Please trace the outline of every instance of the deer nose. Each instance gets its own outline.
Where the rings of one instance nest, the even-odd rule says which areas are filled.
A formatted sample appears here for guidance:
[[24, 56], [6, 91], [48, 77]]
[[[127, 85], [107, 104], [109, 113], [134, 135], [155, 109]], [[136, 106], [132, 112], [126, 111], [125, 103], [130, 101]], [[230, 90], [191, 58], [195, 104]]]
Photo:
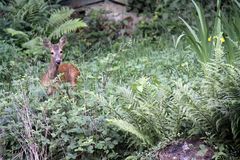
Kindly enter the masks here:
[[61, 62], [61, 60], [56, 60], [56, 64], [58, 64], [58, 66]]

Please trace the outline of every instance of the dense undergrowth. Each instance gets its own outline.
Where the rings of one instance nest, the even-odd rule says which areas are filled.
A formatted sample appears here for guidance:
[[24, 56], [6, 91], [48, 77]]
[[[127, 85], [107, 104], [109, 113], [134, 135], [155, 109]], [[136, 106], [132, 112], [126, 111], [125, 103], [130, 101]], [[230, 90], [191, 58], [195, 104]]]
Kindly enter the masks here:
[[[137, 146], [141, 146], [142, 142], [137, 139], [133, 140], [123, 133], [114, 127], [108, 124], [107, 119], [120, 118], [124, 118], [126, 115], [123, 105], [129, 101], [122, 98], [130, 98], [125, 92], [130, 92], [128, 86], [137, 89], [141, 88], [143, 84], [138, 84], [138, 79], [145, 81], [144, 79], [153, 81], [155, 86], [155, 84], [168, 84], [169, 79], [175, 80], [182, 75], [186, 75], [186, 79], [193, 77], [189, 71], [188, 64], [183, 60], [189, 57], [194, 58], [184, 52], [176, 55], [176, 49], [165, 49], [164, 43], [155, 43], [148, 47], [148, 40], [141, 41], [128, 39], [114, 44], [111, 48], [100, 51], [96, 51], [98, 56], [86, 61], [81, 60], [77, 61], [73, 61], [81, 70], [81, 77], [76, 91], [72, 91], [72, 98], [68, 97], [66, 93], [67, 86], [63, 86], [62, 91], [54, 96], [46, 99], [46, 93], [39, 83], [39, 78], [43, 71], [45, 64], [38, 63], [33, 65], [30, 63], [24, 63], [28, 69], [21, 72], [17, 69], [11, 72], [12, 78], [12, 82], [10, 86], [2, 86], [2, 102], [1, 113], [3, 114], [1, 123], [6, 127], [2, 128], [3, 143], [6, 147], [4, 150], [4, 157], [11, 157], [14, 151], [19, 158], [25, 154], [31, 154], [23, 150], [31, 145], [29, 141], [34, 142], [38, 149], [36, 152], [41, 152], [55, 159], [64, 156], [71, 158], [79, 157], [89, 159], [90, 157], [121, 158], [137, 150]], [[25, 130], [29, 130], [33, 136], [24, 138], [26, 135]], [[175, 67], [172, 67], [173, 63], [185, 72], [180, 73]], [[31, 124], [32, 128], [25, 128], [25, 120]], [[129, 147], [125, 142], [127, 139], [134, 147]], [[71, 52], [65, 51], [66, 57], [71, 56]], [[31, 117], [21, 117], [27, 113]], [[120, 148], [127, 148], [124, 150], [118, 149]], [[156, 138], [153, 144], [157, 142]]]
[[[195, 21], [200, 27], [196, 29], [184, 19], [182, 26], [187, 25], [183, 36], [169, 38], [169, 34], [155, 37], [144, 37], [139, 36], [130, 38], [125, 37], [109, 42], [110, 45], [97, 45], [92, 48], [83, 48], [80, 41], [71, 44], [71, 38], [79, 36], [79, 33], [73, 33], [78, 27], [72, 30], [64, 29], [56, 30], [50, 27], [46, 27], [43, 32], [33, 31], [27, 31], [14, 23], [15, 19], [11, 16], [6, 19], [1, 17], [1, 21], [8, 30], [0, 30], [5, 33], [0, 36], [0, 89], [0, 116], [0, 159], [125, 159], [154, 159], [154, 151], [164, 147], [171, 141], [195, 137], [203, 139], [215, 149], [215, 159], [237, 159], [240, 139], [239, 82], [240, 75], [239, 64], [239, 30], [236, 26], [240, 23], [237, 16], [229, 18], [224, 13], [224, 18], [220, 19], [220, 7], [219, 2], [214, 27], [208, 27], [199, 4], [194, 3], [198, 16]], [[64, 61], [73, 63], [81, 70], [81, 75], [78, 80], [77, 88], [73, 89], [67, 84], [62, 84], [59, 92], [48, 98], [45, 88], [40, 85], [40, 78], [47, 66], [50, 57], [49, 53], [37, 44], [32, 44], [35, 48], [25, 48], [21, 42], [28, 43], [37, 36], [41, 42], [41, 35], [52, 37], [61, 35], [70, 32], [69, 43], [64, 50]], [[46, 18], [44, 24], [37, 24], [39, 28], [49, 22], [48, 16], [53, 17], [63, 12], [68, 15], [73, 11], [66, 9], [53, 8], [47, 15], [40, 15]], [[72, 23], [68, 16], [62, 21], [58, 19], [61, 24]], [[21, 20], [27, 24], [36, 24], [23, 16]], [[45, 1], [39, 1], [40, 6], [48, 5]], [[232, 13], [236, 15], [240, 15], [236, 8]], [[233, 24], [224, 26], [223, 21]], [[79, 26], [86, 24], [79, 20]], [[15, 16], [15, 11], [10, 13]], [[23, 40], [24, 36], [28, 38]], [[37, 27], [29, 25], [33, 28]]]

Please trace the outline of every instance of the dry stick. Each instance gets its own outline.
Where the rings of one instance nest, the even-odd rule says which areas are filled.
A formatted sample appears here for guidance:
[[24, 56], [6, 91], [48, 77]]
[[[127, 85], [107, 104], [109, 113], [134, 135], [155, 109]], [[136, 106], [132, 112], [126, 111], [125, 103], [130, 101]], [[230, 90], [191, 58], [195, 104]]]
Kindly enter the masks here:
[[34, 141], [32, 130], [32, 125], [31, 118], [29, 114], [30, 113], [29, 108], [29, 102], [27, 97], [25, 93], [23, 92], [22, 91], [23, 99], [24, 103], [23, 101], [22, 107], [23, 109], [18, 112], [18, 114], [22, 121], [24, 126], [24, 135], [21, 136], [27, 138], [24, 138], [27, 144], [28, 149], [29, 147], [29, 151], [30, 160], [39, 160], [38, 150], [38, 146], [37, 145]]
[[[26, 129], [25, 129], [27, 136], [27, 138], [31, 139], [32, 140], [33, 140], [33, 136], [31, 130], [32, 132], [32, 124], [29, 114], [30, 113], [29, 108], [29, 103], [27, 98], [25, 94], [22, 96], [24, 96], [24, 100], [25, 106], [24, 104], [24, 109], [26, 113], [26, 121], [25, 125], [24, 125]], [[39, 160], [39, 156], [37, 151], [37, 147], [38, 148], [36, 143], [34, 141], [30, 146], [29, 145], [30, 149], [32, 152], [34, 159], [35, 160]]]
[[[44, 137], [47, 138], [49, 132], [49, 128], [50, 128], [48, 124], [46, 110], [44, 109], [43, 113], [44, 119], [46, 126], [45, 133]], [[42, 147], [42, 151], [40, 155], [41, 155], [42, 159], [47, 159], [47, 146], [46, 145]]]

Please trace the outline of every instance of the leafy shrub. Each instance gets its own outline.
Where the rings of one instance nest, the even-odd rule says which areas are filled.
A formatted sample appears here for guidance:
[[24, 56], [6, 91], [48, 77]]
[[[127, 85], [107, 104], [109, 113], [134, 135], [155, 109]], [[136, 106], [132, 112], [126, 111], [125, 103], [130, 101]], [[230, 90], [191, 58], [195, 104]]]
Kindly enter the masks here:
[[150, 13], [150, 19], [142, 20], [138, 26], [139, 30], [140, 33], [144, 36], [149, 36], [154, 38], [152, 39], [156, 39], [157, 36], [160, 36], [166, 33], [170, 35], [171, 34], [182, 33], [182, 28], [181, 30], [182, 25], [179, 20], [178, 17], [180, 15], [185, 18], [190, 19], [193, 17], [193, 8], [192, 4], [187, 1], [183, 0], [185, 1], [173, 1], [175, 2], [169, 1], [160, 1], [155, 5], [156, 7], [154, 11]]
[[19, 61], [23, 61], [22, 60], [19, 56], [20, 52], [19, 51], [20, 49], [14, 46], [10, 45], [3, 41], [0, 41], [0, 55], [1, 53], [0, 60], [0, 82], [1, 80], [0, 88], [5, 87], [7, 88], [11, 86], [11, 82], [17, 75], [18, 77], [18, 72], [22, 72], [22, 68], [24, 65], [25, 64], [20, 64], [19, 66]]
[[0, 44], [0, 48], [1, 54], [2, 56], [0, 57], [1, 67], [0, 71], [1, 75], [1, 80], [5, 80], [8, 81], [12, 78], [10, 78], [10, 75], [11, 71], [10, 73], [8, 72], [12, 70], [10, 68], [11, 66], [10, 61], [14, 58], [12, 57], [16, 57], [16, 50], [11, 46], [7, 44], [4, 44], [2, 41]]
[[[179, 16], [183, 19], [189, 23], [194, 26], [198, 26], [196, 19], [199, 19], [194, 13], [194, 5], [187, 0], [165, 1], [167, 0], [150, 1], [132, 0], [129, 4], [132, 9], [138, 12], [147, 16], [148, 18], [143, 19], [138, 26], [139, 29], [137, 33], [145, 36], [153, 37], [153, 40], [157, 40], [157, 37], [166, 34], [169, 36], [172, 36], [172, 34], [181, 34], [183, 30], [184, 26], [180, 21]], [[207, 20], [209, 26], [213, 26], [215, 22], [213, 15], [217, 14], [216, 13], [216, 4], [212, 1], [203, 1], [197, 0], [196, 2], [202, 5], [205, 12], [204, 16]], [[232, 1], [221, 1], [221, 10], [225, 13], [229, 13], [233, 5]], [[136, 8], [144, 6], [141, 11]], [[210, 27], [208, 31], [212, 31]]]
[[97, 47], [101, 46], [99, 45], [104, 45], [109, 44], [115, 40], [120, 35], [118, 35], [120, 31], [120, 22], [116, 22], [112, 20], [107, 19], [105, 15], [103, 14], [106, 14], [106, 11], [102, 10], [92, 10], [85, 16], [84, 20], [88, 26], [88, 27], [80, 31], [79, 36], [81, 37], [81, 41], [87, 48], [96, 46]]
[[102, 114], [109, 110], [105, 109], [99, 104], [89, 101], [95, 98], [95, 94], [88, 94], [86, 91], [74, 93], [80, 97], [78, 99], [74, 98], [69, 99], [64, 89], [61, 94], [44, 100], [41, 97], [45, 95], [44, 91], [39, 85], [38, 79], [30, 76], [26, 76], [21, 79], [14, 82], [14, 88], [11, 89], [16, 93], [1, 91], [2, 101], [0, 113], [2, 114], [1, 123], [1, 140], [3, 143], [4, 151], [3, 158], [8, 158], [17, 157], [21, 159], [27, 158], [40, 159], [63, 159], [61, 158], [72, 159], [80, 158], [83, 159], [93, 159], [97, 157], [104, 159], [114, 159], [125, 155], [116, 149], [123, 144], [124, 138], [115, 130], [106, 125], [105, 121], [107, 114]]
[[147, 13], [151, 13], [155, 11], [156, 7], [160, 2], [158, 2], [154, 0], [144, 0], [146, 1], [138, 0], [128, 0], [128, 10], [130, 10], [134, 11], [138, 13], [143, 13], [141, 12]]

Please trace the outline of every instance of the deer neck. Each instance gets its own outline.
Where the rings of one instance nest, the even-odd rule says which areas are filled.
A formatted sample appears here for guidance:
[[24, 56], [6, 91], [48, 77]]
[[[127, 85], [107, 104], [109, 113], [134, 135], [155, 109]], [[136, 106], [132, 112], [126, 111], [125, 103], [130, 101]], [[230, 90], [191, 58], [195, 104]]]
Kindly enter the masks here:
[[53, 79], [57, 76], [59, 64], [58, 66], [53, 59], [51, 59], [51, 63], [49, 65], [47, 74], [48, 74], [49, 79]]

